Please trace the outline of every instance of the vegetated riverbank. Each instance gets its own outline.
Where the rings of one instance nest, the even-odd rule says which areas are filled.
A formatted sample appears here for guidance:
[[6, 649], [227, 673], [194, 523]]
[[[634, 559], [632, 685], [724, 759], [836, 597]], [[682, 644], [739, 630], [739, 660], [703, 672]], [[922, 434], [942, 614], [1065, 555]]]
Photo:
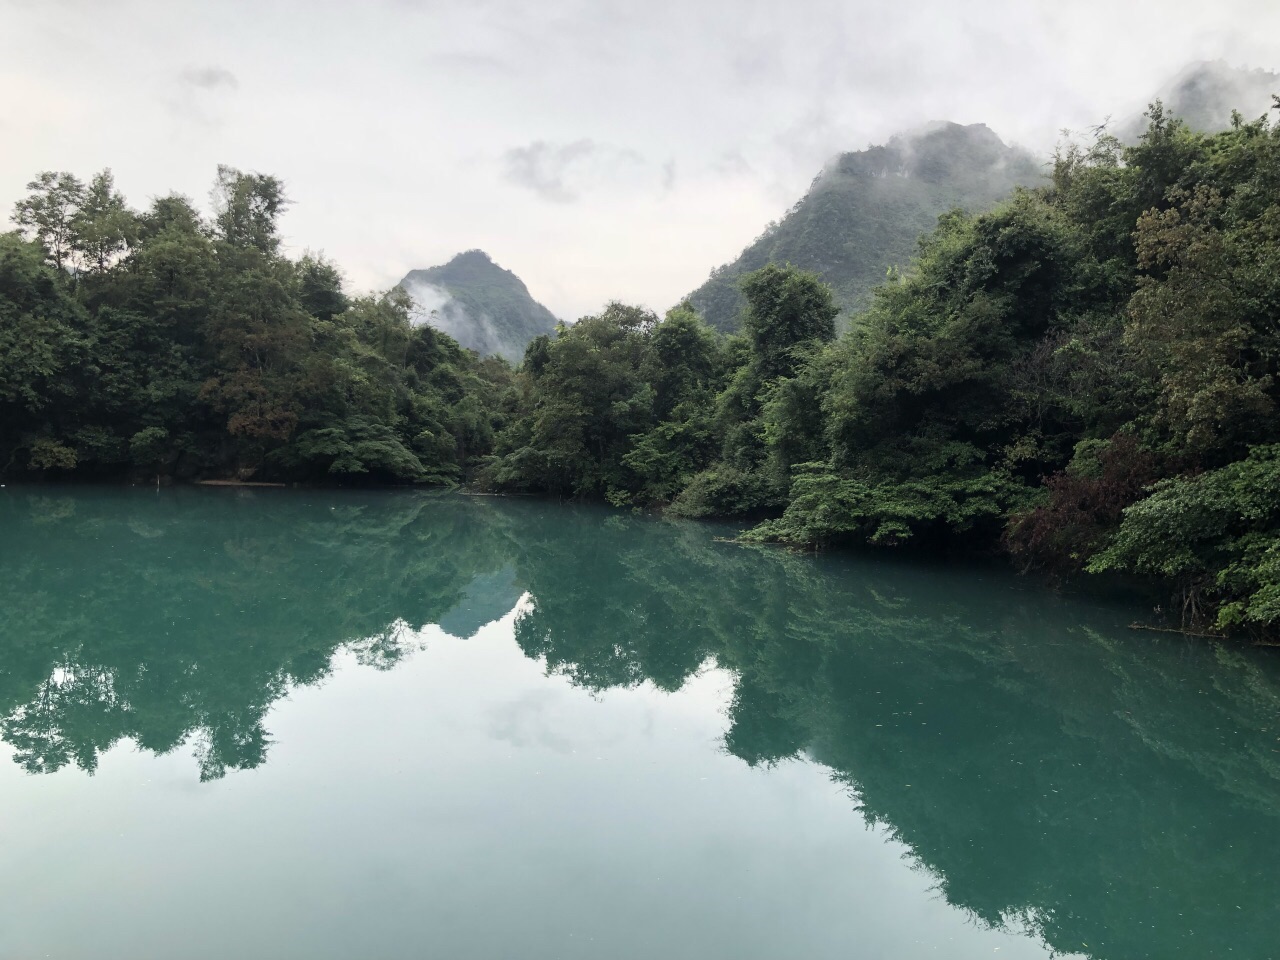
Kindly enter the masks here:
[[450, 483], [666, 510], [679, 517], [752, 519], [746, 539], [808, 548], [862, 544], [1005, 552], [1021, 570], [1059, 577], [1110, 572], [1164, 583], [1173, 620], [1190, 630], [1274, 639], [1280, 625], [1280, 130], [1263, 118], [1211, 136], [1190, 131], [1155, 105], [1146, 135], [1130, 148], [1107, 136], [1059, 150], [1049, 182], [984, 215], [945, 215], [909, 270], [891, 270], [873, 305], [839, 338], [831, 292], [812, 275], [774, 264], [742, 278], [741, 334], [719, 336], [685, 304], [663, 317], [621, 303], [531, 343], [519, 368], [470, 353], [430, 327], [413, 327], [403, 293], [351, 298], [328, 261], [281, 255], [276, 221], [286, 199], [275, 178], [219, 169], [217, 216], [206, 222], [183, 197], [161, 197], [145, 212], [130, 211], [105, 172], [85, 187], [68, 174], [42, 174], [15, 212], [22, 235], [0, 236], [0, 462], [5, 476], [157, 476], [278, 483]]
[[1022, 569], [1058, 576], [1110, 572], [1151, 577], [1166, 584], [1173, 620], [1196, 632], [1238, 632], [1261, 640], [1274, 636], [1280, 620], [1280, 130], [1263, 118], [1208, 137], [1188, 130], [1154, 106], [1146, 135], [1132, 148], [1106, 136], [1059, 150], [1048, 186], [1020, 193], [991, 214], [944, 216], [908, 273], [891, 272], [872, 307], [838, 338], [831, 294], [812, 276], [772, 265], [743, 278], [743, 335], [717, 340], [689, 309], [677, 308], [663, 320], [620, 304], [530, 348], [518, 379], [518, 404], [479, 476], [496, 487], [602, 497], [616, 504], [669, 503], [673, 513], [688, 517], [770, 515], [746, 537], [794, 545], [956, 543], [980, 551], [1000, 547]]

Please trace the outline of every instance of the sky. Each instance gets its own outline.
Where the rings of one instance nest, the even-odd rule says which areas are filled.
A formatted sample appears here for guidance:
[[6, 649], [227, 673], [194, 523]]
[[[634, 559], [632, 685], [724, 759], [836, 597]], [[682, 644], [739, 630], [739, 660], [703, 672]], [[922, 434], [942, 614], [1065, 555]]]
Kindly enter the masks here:
[[1280, 4], [1270, 0], [917, 0], [913, 2], [704, 0], [368, 1], [0, 0], [0, 208], [9, 209], [39, 170], [70, 170], [85, 179], [107, 166], [134, 207], [174, 191], [205, 205], [218, 163], [281, 177], [293, 202], [281, 224], [288, 252], [320, 251], [338, 262], [354, 290], [389, 288], [411, 269], [436, 265], [465, 249], [480, 248], [524, 279], [533, 295], [564, 319], [575, 319], [616, 298], [665, 311], [788, 210], [830, 157], [931, 121], [984, 122], [1005, 139], [1047, 153], [1062, 131], [1133, 114], [1188, 61], [1221, 58], [1236, 66], [1280, 68]]

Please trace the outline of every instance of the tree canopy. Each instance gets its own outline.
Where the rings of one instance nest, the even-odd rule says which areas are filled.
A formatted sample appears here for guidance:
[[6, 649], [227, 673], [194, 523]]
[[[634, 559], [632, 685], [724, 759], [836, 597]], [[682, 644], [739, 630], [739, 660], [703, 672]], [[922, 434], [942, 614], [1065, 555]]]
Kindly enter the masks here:
[[0, 471], [11, 474], [206, 477], [306, 481], [452, 482], [465, 479], [475, 458], [489, 451], [511, 370], [502, 360], [480, 359], [440, 332], [411, 322], [410, 301], [401, 291], [353, 297], [336, 266], [315, 253], [293, 260], [281, 255], [278, 222], [289, 201], [279, 179], [221, 166], [212, 193], [214, 216], [208, 221], [182, 196], [158, 197], [145, 212], [129, 208], [108, 170], [94, 176], [87, 187], [70, 173], [42, 173], [14, 209], [18, 232], [0, 235]]

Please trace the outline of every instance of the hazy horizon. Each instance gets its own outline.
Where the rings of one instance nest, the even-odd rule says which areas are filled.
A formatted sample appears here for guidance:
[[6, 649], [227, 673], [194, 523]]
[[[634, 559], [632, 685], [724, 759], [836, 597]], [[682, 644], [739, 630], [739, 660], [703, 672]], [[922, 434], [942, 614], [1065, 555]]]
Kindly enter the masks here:
[[571, 320], [617, 298], [664, 310], [742, 248], [800, 197], [828, 158], [933, 120], [988, 124], [1003, 140], [1046, 153], [1061, 130], [1132, 115], [1189, 61], [1225, 58], [1231, 65], [1275, 69], [1280, 6], [1249, 0], [1203, 5], [1161, 2], [1047, 4], [992, 2], [964, 9], [935, 1], [891, 8], [863, 3], [656, 3], [638, 12], [626, 4], [554, 0], [534, 8], [493, 0], [465, 5], [387, 0], [355, 10], [336, 3], [222, 4], [0, 0], [0, 74], [11, 94], [0, 106], [0, 198], [5, 215], [41, 169], [69, 170], [84, 178], [107, 166], [134, 207], [173, 190], [206, 205], [217, 163], [273, 174], [284, 180], [293, 203], [282, 223], [287, 250], [321, 250], [342, 266], [354, 288], [388, 288], [410, 270], [443, 263], [459, 251], [480, 247], [526, 282], [533, 297]]

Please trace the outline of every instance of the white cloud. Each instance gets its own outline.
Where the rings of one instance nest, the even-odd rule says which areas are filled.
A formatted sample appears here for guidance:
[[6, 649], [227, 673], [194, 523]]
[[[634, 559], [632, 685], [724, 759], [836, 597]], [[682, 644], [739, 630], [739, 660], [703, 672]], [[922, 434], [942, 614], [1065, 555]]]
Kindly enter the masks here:
[[509, 149], [503, 154], [504, 174], [510, 182], [528, 189], [544, 199], [559, 203], [575, 202], [586, 191], [597, 185], [605, 186], [632, 180], [647, 168], [646, 160], [636, 151], [605, 144], [597, 144], [587, 138], [564, 144], [552, 144], [539, 140], [528, 145]]
[[224, 68], [213, 66], [205, 67], [184, 69], [179, 76], [180, 82], [184, 85], [195, 89], [206, 90], [215, 90], [221, 88], [235, 89], [239, 84], [234, 74]]

